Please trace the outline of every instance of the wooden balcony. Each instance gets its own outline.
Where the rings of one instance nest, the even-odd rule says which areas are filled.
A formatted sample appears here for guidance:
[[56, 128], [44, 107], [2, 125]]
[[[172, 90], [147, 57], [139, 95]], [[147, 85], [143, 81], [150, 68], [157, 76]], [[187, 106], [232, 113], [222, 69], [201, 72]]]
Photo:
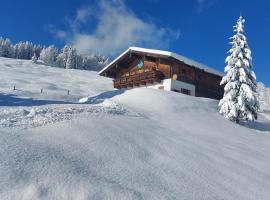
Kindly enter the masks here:
[[155, 70], [149, 70], [151, 71], [146, 71], [139, 73], [134, 74], [130, 74], [128, 75], [114, 80], [114, 88], [119, 88], [117, 89], [132, 87], [140, 86], [149, 84], [160, 83], [164, 78], [163, 72]]

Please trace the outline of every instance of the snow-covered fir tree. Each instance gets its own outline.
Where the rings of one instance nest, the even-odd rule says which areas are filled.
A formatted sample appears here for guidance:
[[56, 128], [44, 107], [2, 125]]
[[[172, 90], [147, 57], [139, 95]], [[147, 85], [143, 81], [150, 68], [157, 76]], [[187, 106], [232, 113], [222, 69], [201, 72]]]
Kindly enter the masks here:
[[57, 49], [52, 45], [42, 50], [40, 54], [40, 59], [43, 60], [43, 61], [45, 64], [54, 66], [56, 60], [57, 54]]
[[77, 69], [83, 69], [83, 62], [84, 58], [83, 60], [84, 56], [79, 54], [78, 54], [76, 58], [76, 61]]
[[28, 41], [24, 42], [20, 42], [14, 46], [15, 56], [15, 58], [20, 59], [25, 59], [30, 60], [34, 54], [34, 47], [33, 43], [32, 43]]
[[65, 57], [63, 53], [61, 51], [61, 53], [57, 55], [55, 63], [56, 65], [56, 67], [63, 68], [65, 68], [66, 62], [65, 61]]
[[59, 53], [56, 59], [56, 63], [57, 67], [64, 68], [66, 68], [66, 65], [70, 49], [73, 47], [66, 45], [65, 45], [63, 49], [62, 48], [61, 53]]
[[0, 56], [3, 57], [13, 58], [14, 56], [14, 50], [13, 46], [10, 41], [11, 40], [7, 39], [0, 38]]
[[40, 54], [43, 48], [46, 48], [41, 46], [42, 45], [34, 45], [33, 49], [34, 53], [35, 55], [36, 53], [36, 57], [39, 58], [40, 56]]
[[78, 65], [77, 67], [77, 52], [75, 48], [70, 48], [69, 50], [67, 59], [66, 64], [66, 69], [77, 69]]
[[34, 55], [31, 60], [33, 63], [37, 63], [38, 58], [37, 57], [35, 52]]
[[270, 88], [266, 87], [263, 83], [258, 83], [258, 89], [257, 87], [258, 93], [257, 95], [258, 99], [258, 100], [260, 104], [260, 110], [263, 111], [270, 111]]
[[245, 21], [241, 15], [234, 28], [235, 35], [231, 39], [232, 48], [229, 51], [229, 55], [226, 59], [227, 66], [225, 68], [226, 75], [222, 78], [221, 85], [225, 85], [224, 90], [224, 94], [223, 98], [219, 101], [220, 112], [223, 116], [229, 120], [237, 123], [241, 120], [252, 120], [257, 119], [257, 113], [259, 109], [259, 103], [256, 97], [257, 86], [255, 73], [252, 70], [252, 62], [251, 51], [248, 46], [247, 39], [244, 34], [244, 23]]

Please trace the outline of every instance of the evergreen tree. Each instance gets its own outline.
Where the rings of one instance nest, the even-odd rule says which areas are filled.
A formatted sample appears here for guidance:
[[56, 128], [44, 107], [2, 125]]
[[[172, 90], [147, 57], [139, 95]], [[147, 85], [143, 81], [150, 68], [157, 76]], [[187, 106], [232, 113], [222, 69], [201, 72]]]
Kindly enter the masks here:
[[77, 67], [76, 69], [83, 69], [83, 57], [85, 56], [81, 55], [77, 55], [76, 59], [76, 63]]
[[252, 62], [251, 51], [248, 45], [247, 40], [244, 34], [244, 24], [245, 20], [240, 16], [234, 29], [235, 35], [231, 39], [232, 48], [229, 51], [230, 55], [226, 59], [227, 66], [225, 68], [226, 75], [222, 78], [221, 85], [225, 85], [224, 90], [224, 94], [223, 98], [219, 101], [220, 112], [223, 116], [229, 120], [237, 123], [241, 120], [252, 120], [257, 119], [257, 113], [259, 108], [259, 104], [255, 94], [256, 94], [257, 88], [256, 78], [255, 74], [252, 70]]
[[14, 45], [14, 57], [15, 59], [19, 59], [19, 44], [18, 43]]
[[68, 59], [69, 53], [72, 47], [67, 45], [65, 45], [63, 49], [62, 49], [60, 54], [58, 55], [56, 59], [56, 63], [57, 67], [64, 68], [66, 68], [67, 61]]
[[52, 45], [48, 47], [43, 49], [40, 54], [40, 59], [43, 60], [43, 61], [45, 64], [53, 66], [55, 63], [57, 55], [57, 49]]
[[55, 64], [56, 64], [56, 67], [63, 68], [67, 67], [66, 66], [64, 55], [63, 53], [59, 53], [61, 54], [57, 54], [59, 55], [57, 56]]
[[34, 54], [34, 51], [33, 47], [34, 47], [32, 43], [28, 41], [24, 42], [20, 42], [14, 46], [15, 55], [14, 57], [18, 59], [25, 59], [30, 60]]
[[266, 110], [270, 110], [270, 88], [268, 88], [262, 83], [258, 83], [257, 86], [257, 97], [260, 104], [260, 110], [262, 111]]
[[77, 67], [77, 52], [75, 48], [70, 48], [69, 50], [67, 59], [66, 64], [66, 69], [77, 69], [78, 65]]
[[0, 56], [3, 57], [13, 58], [14, 56], [14, 48], [9, 39], [6, 39], [0, 38]]
[[34, 47], [32, 42], [26, 41], [24, 44], [24, 55], [25, 55], [23, 59], [25, 59], [30, 60], [34, 54], [34, 52], [33, 47]]
[[36, 57], [39, 58], [40, 56], [40, 54], [43, 48], [41, 45], [34, 45], [33, 48], [34, 54], [36, 54]]
[[31, 60], [32, 60], [33, 63], [37, 63], [38, 58], [37, 57], [35, 52], [34, 55]]

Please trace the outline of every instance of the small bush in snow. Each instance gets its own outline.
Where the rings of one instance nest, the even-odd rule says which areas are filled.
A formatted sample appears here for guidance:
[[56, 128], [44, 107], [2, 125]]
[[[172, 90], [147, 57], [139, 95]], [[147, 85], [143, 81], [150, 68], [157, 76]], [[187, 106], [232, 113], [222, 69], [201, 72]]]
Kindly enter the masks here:
[[33, 63], [37, 63], [38, 58], [37, 57], [35, 52], [34, 55], [31, 60]]

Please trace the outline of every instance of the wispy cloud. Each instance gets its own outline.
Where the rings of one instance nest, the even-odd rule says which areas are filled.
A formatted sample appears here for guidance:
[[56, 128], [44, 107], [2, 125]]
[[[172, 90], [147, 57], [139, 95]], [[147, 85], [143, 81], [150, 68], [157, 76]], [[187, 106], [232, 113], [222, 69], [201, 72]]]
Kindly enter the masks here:
[[[159, 27], [153, 23], [145, 21], [141, 19], [125, 5], [124, 1], [118, 0], [110, 1], [103, 1], [101, 0], [95, 8], [89, 6], [77, 10], [77, 16], [73, 19], [69, 20], [69, 30], [59, 32], [53, 31], [68, 43], [72, 44], [77, 48], [79, 52], [87, 54], [93, 52], [98, 52], [113, 56], [130, 46], [134, 45], [152, 48], [159, 48], [164, 49], [168, 48], [171, 42], [178, 39], [180, 32], [164, 27]], [[87, 32], [84, 28], [84, 23], [88, 23], [89, 20], [94, 20], [96, 25], [94, 29], [90, 32]]]
[[65, 32], [67, 31], [61, 30], [57, 28], [52, 24], [48, 24], [44, 26], [44, 29], [49, 32], [53, 35], [55, 39], [65, 40], [68, 36], [67, 34], [69, 33]]
[[69, 26], [73, 32], [79, 32], [81, 27], [86, 24], [88, 24], [89, 21], [94, 14], [94, 10], [89, 6], [85, 6], [77, 10], [76, 15], [77, 16], [73, 19], [67, 19]]
[[219, 0], [196, 0], [196, 11], [199, 13], [203, 12], [203, 11], [208, 9], [217, 3]]

